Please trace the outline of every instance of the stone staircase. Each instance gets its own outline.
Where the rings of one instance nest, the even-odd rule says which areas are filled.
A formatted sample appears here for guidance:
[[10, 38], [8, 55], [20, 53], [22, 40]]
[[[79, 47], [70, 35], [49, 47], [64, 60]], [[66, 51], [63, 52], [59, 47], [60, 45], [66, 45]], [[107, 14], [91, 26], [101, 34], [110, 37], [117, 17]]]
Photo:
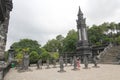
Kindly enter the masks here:
[[109, 46], [111, 45], [107, 46], [104, 50], [105, 51], [103, 51], [98, 55], [100, 59], [100, 63], [110, 64], [117, 63], [118, 63], [118, 59], [117, 58], [120, 54], [120, 46]]

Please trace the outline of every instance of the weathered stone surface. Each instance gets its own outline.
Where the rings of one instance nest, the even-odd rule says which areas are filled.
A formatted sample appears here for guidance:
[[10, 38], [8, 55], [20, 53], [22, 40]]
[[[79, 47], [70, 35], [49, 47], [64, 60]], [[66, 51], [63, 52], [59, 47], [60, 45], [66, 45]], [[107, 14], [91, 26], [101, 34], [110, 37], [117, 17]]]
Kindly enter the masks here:
[[72, 57], [70, 57], [70, 61], [71, 67], [73, 65], [73, 61]]
[[73, 58], [74, 63], [74, 67], [73, 70], [77, 70], [77, 59], [75, 55]]
[[23, 62], [22, 66], [22, 70], [28, 70], [29, 64], [29, 54], [28, 53], [24, 53], [23, 60], [22, 64]]
[[46, 60], [46, 65], [47, 65], [46, 69], [50, 69], [49, 64], [49, 59]]
[[91, 49], [89, 45], [87, 31], [86, 23], [86, 19], [84, 17], [83, 19], [83, 14], [79, 6], [78, 18], [77, 23], [78, 34], [79, 38], [77, 45], [77, 55], [82, 57], [83, 59], [84, 64], [86, 69], [88, 68], [88, 64], [90, 62], [88, 60], [90, 59], [88, 59], [91, 54], [92, 54]]
[[64, 61], [62, 56], [60, 56], [59, 62], [60, 66], [60, 70], [57, 72], [66, 72], [64, 69]]
[[13, 52], [15, 52], [13, 48], [14, 47], [10, 47], [10, 50], [8, 52], [8, 61], [10, 64], [13, 60], [14, 62], [14, 57], [15, 53]]
[[37, 69], [42, 69], [42, 59], [40, 59], [39, 61], [38, 59], [37, 65]]
[[0, 60], [3, 60], [4, 58], [4, 53], [7, 39], [7, 35], [9, 22], [10, 14], [10, 10], [11, 12], [13, 7], [12, 0], [0, 0]]
[[54, 58], [53, 63], [53, 68], [56, 68], [56, 60]]

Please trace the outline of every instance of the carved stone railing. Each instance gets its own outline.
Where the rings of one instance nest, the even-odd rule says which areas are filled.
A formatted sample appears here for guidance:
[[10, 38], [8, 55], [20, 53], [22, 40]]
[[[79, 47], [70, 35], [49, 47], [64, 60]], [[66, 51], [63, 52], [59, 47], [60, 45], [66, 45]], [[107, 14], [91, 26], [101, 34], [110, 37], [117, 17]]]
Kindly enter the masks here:
[[98, 54], [100, 55], [96, 56], [100, 59], [106, 54], [107, 54], [108, 50], [111, 49], [112, 45], [111, 43], [106, 47], [105, 47], [103, 51]]

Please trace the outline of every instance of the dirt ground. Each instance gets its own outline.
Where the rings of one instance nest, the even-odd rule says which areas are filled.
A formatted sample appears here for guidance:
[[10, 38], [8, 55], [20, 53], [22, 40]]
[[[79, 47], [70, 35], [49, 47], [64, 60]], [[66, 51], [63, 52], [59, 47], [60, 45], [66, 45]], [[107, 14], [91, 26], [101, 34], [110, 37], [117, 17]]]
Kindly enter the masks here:
[[59, 71], [59, 66], [56, 68], [45, 69], [45, 65], [42, 70], [37, 70], [36, 67], [31, 67], [29, 68], [33, 71], [22, 72], [20, 73], [14, 68], [12, 68], [5, 77], [4, 80], [120, 80], [120, 65], [116, 65], [104, 64], [99, 64], [100, 68], [95, 68], [91, 67], [94, 65], [92, 64], [90, 64], [89, 67], [91, 69], [83, 69], [84, 65], [82, 63], [81, 68], [81, 69], [76, 71], [72, 70], [73, 68], [73, 66], [70, 66], [63, 68], [67, 71], [62, 73], [57, 72]]

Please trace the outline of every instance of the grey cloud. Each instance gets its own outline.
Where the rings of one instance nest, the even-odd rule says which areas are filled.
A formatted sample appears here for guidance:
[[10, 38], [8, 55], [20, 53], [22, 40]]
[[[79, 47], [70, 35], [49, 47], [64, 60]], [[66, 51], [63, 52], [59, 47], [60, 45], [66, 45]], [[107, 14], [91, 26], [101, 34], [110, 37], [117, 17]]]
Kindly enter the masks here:
[[83, 11], [84, 15], [87, 19], [87, 24], [90, 25], [95, 24], [99, 24], [100, 22], [104, 22], [105, 20], [109, 20], [110, 16], [112, 20], [114, 17], [115, 19], [115, 14], [117, 14], [119, 9], [120, 9], [120, 5], [119, 7], [120, 1], [118, 0], [78, 0], [13, 0], [14, 5], [13, 10], [11, 13], [10, 23], [9, 28], [8, 34], [7, 49], [8, 49], [11, 44], [16, 41], [19, 41], [19, 39], [28, 38], [33, 39], [39, 41], [40, 44], [44, 45], [46, 41], [50, 39], [55, 38], [56, 35], [61, 34], [64, 36], [65, 36], [70, 29], [76, 29], [76, 23], [78, 8], [78, 6], [81, 6], [81, 10]]
[[116, 17], [115, 16], [116, 11], [120, 10], [120, 1], [118, 0], [94, 0], [90, 1], [91, 0], [87, 1], [89, 2], [88, 7], [88, 11], [89, 9], [87, 16], [88, 17], [90, 22], [96, 24], [94, 23], [101, 24], [101, 20], [103, 23], [105, 21], [109, 21], [110, 17], [112, 17], [112, 19]]

